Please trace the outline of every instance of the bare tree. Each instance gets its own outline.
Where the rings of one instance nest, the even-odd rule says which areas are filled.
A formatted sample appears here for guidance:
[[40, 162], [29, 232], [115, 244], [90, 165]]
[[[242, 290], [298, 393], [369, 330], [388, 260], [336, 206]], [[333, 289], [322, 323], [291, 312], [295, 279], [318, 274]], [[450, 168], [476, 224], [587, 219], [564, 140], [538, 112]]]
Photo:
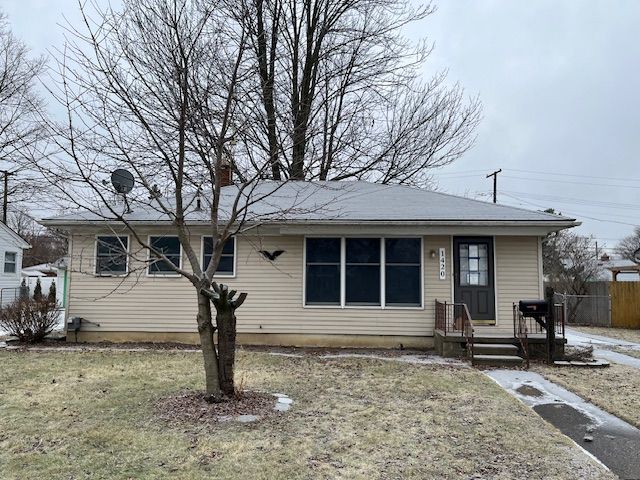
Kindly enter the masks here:
[[[32, 58], [26, 45], [15, 36], [10, 29], [5, 15], [0, 10], [0, 169], [6, 180], [2, 187], [5, 199], [15, 202], [30, 198], [34, 193], [36, 186], [33, 175], [28, 168], [37, 150], [36, 145], [45, 136], [44, 123], [40, 120], [42, 112], [42, 101], [36, 92], [36, 82], [44, 67], [44, 58], [38, 57]], [[3, 217], [6, 217], [6, 203], [3, 208]]]
[[[249, 124], [256, 120], [239, 106], [255, 91], [247, 78], [252, 72], [246, 57], [248, 46], [243, 11], [237, 10], [237, 22], [225, 15], [226, 10], [211, 2], [195, 0], [126, 0], [121, 10], [79, 4], [85, 24], [81, 30], [68, 27], [69, 41], [59, 58], [60, 90], [52, 92], [67, 111], [67, 121], [51, 125], [58, 150], [39, 168], [63, 202], [109, 225], [127, 230], [140, 247], [127, 252], [141, 266], [138, 271], [129, 271], [129, 275], [139, 275], [150, 263], [163, 262], [192, 284], [198, 309], [196, 321], [204, 358], [206, 391], [214, 396], [233, 393], [233, 353], [235, 346], [235, 311], [246, 298], [212, 281], [226, 240], [260, 221], [259, 215], [252, 215], [252, 207], [282, 187], [282, 182], [262, 182], [263, 169], [242, 169], [241, 165], [252, 165]], [[178, 236], [188, 267], [180, 267], [148, 240], [131, 216], [142, 211], [151, 212], [168, 225], [167, 232]], [[122, 204], [107, 180], [116, 167], [124, 167], [133, 173], [137, 185]], [[195, 219], [213, 239], [213, 256], [207, 265], [201, 265], [190, 232]], [[223, 180], [230, 167], [241, 183], [223, 189]], [[217, 313], [214, 325], [210, 303], [214, 303]], [[213, 341], [218, 328], [218, 349]]]
[[618, 244], [615, 249], [615, 252], [623, 258], [629, 260], [635, 261], [634, 256], [635, 252], [640, 251], [640, 227], [635, 227], [633, 233], [623, 238]]
[[[547, 282], [558, 292], [581, 296], [590, 294], [589, 283], [603, 278], [603, 269], [595, 255], [595, 241], [593, 237], [585, 237], [569, 231], [561, 231], [550, 234], [543, 242], [543, 269]], [[577, 301], [570, 304], [569, 321], [575, 322], [575, 317], [583, 297], [577, 297]]]
[[285, 178], [330, 180], [363, 179], [384, 183], [400, 183], [422, 185], [429, 182], [429, 170], [452, 162], [470, 148], [474, 141], [474, 131], [479, 121], [481, 108], [477, 99], [466, 100], [460, 86], [446, 87], [444, 72], [427, 81], [422, 80], [422, 70], [432, 49], [426, 42], [411, 43], [403, 34], [404, 28], [428, 17], [435, 10], [431, 5], [415, 8], [408, 1], [386, 0], [245, 0], [247, 31], [251, 44], [251, 60], [258, 79], [260, 95], [253, 108], [262, 112], [259, 123], [254, 125], [255, 148], [267, 157], [273, 179]]

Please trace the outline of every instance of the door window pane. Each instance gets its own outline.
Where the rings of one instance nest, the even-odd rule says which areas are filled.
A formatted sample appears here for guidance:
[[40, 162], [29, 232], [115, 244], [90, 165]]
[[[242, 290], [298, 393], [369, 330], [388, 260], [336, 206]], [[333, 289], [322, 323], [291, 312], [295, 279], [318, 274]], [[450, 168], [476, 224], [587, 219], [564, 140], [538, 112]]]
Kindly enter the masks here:
[[380, 253], [381, 243], [379, 238], [348, 238], [346, 241], [346, 305], [381, 305], [380, 292]]
[[385, 304], [392, 306], [421, 306], [421, 290], [422, 286], [421, 275], [421, 246], [419, 238], [409, 238], [407, 239], [385, 239]]
[[99, 275], [117, 275], [126, 273], [127, 269], [128, 236], [98, 236], [96, 239], [96, 273]]
[[483, 242], [478, 244], [460, 244], [459, 251], [460, 285], [465, 286], [473, 285], [474, 286], [487, 286], [489, 282], [488, 267], [488, 246]]
[[307, 305], [340, 305], [340, 254], [341, 242], [339, 238], [306, 238], [306, 284], [305, 297]]
[[[229, 238], [224, 244], [220, 260], [214, 275], [223, 275], [230, 276], [234, 275], [234, 265], [235, 243], [234, 238]], [[207, 268], [213, 255], [213, 237], [203, 237], [203, 269]]]
[[179, 238], [176, 236], [152, 236], [150, 239], [150, 246], [154, 249], [160, 252], [167, 257], [168, 262], [153, 253], [153, 251], [150, 252], [150, 262], [148, 272], [151, 274], [157, 274], [176, 273], [174, 269], [170, 266], [172, 264], [179, 268], [181, 264], [181, 248]]

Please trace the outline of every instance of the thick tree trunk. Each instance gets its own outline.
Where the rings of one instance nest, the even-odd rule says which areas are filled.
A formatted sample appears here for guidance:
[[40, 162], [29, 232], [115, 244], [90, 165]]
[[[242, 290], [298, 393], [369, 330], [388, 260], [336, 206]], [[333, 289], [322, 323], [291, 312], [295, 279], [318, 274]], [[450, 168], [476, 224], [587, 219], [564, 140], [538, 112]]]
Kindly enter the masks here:
[[234, 373], [235, 352], [236, 334], [236, 323], [235, 310], [241, 306], [245, 300], [247, 295], [246, 293], [241, 293], [237, 299], [233, 299], [236, 293], [235, 289], [230, 291], [226, 285], [218, 285], [214, 282], [212, 286], [213, 291], [202, 289], [200, 294], [207, 297], [214, 305], [216, 309], [216, 322], [218, 330], [218, 363], [217, 367], [218, 383], [221, 392], [227, 395], [231, 395], [235, 394]]
[[212, 315], [209, 297], [202, 293], [198, 293], [198, 309], [197, 322], [204, 362], [206, 389], [206, 393], [218, 397], [221, 395], [221, 391], [218, 370], [218, 358], [214, 341], [215, 328], [212, 322]]
[[231, 302], [216, 302], [216, 322], [218, 329], [218, 372], [220, 388], [224, 394], [230, 395], [234, 394], [235, 385], [234, 382], [234, 371], [236, 336], [236, 317]]

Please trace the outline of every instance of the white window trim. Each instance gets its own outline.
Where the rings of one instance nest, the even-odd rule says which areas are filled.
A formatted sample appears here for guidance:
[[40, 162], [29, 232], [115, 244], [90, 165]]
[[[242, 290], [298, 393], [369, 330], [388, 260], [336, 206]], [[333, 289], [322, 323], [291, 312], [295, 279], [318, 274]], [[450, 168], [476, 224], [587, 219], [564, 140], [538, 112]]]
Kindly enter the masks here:
[[[174, 271], [170, 272], [155, 273], [151, 273], [149, 268], [151, 264], [151, 252], [150, 247], [147, 251], [147, 262], [145, 269], [147, 277], [156, 278], [176, 278], [181, 277], [180, 273]], [[157, 234], [153, 235], [147, 235], [147, 243], [151, 248], [151, 237], [162, 237], [166, 238], [171, 237], [180, 239], [178, 235], [168, 235]], [[183, 256], [183, 248], [181, 242], [179, 242], [180, 250], [179, 259], [179, 263], [178, 268], [182, 270]]]
[[[231, 274], [227, 273], [214, 273], [213, 278], [236, 278], [237, 272], [237, 239], [236, 235], [231, 237], [234, 243], [233, 266], [233, 271]], [[202, 260], [201, 268], [204, 270], [206, 267], [204, 264], [204, 239], [213, 237], [209, 235], [202, 235], [200, 245], [200, 260]]]
[[[395, 236], [371, 235], [350, 235], [346, 236], [332, 235], [306, 235], [303, 239], [303, 263], [302, 261], [303, 278], [302, 307], [306, 309], [341, 309], [372, 310], [425, 310], [425, 304], [424, 300], [425, 292], [425, 285], [424, 270], [425, 266], [424, 249], [424, 240], [423, 236], [415, 235], [399, 235]], [[420, 238], [420, 306], [406, 306], [386, 305], [386, 289], [385, 240], [394, 238]], [[380, 264], [381, 273], [380, 276], [380, 286], [381, 300], [380, 305], [346, 305], [346, 238], [379, 238], [381, 251]], [[340, 245], [340, 305], [308, 305], [306, 302], [306, 269], [307, 265], [306, 256], [307, 256], [306, 247], [307, 238], [338, 238], [341, 240]]]
[[[20, 272], [19, 273], [18, 264], [18, 252], [9, 250], [4, 252], [3, 257], [4, 262], [3, 263], [3, 267], [2, 274], [7, 277], [12, 276], [18, 276]], [[13, 272], [8, 272], [5, 270], [7, 261], [6, 258], [7, 253], [12, 253], [15, 255], [14, 259], [15, 271]]]
[[[124, 277], [129, 275], [129, 269], [131, 242], [130, 235], [126, 234], [122, 235], [118, 234], [96, 234], [94, 237], [94, 252], [93, 257], [95, 265], [94, 266], [94, 277]], [[98, 272], [97, 251], [97, 245], [99, 237], [127, 237], [126, 265], [126, 269], [124, 273], [116, 274], [100, 273]]]

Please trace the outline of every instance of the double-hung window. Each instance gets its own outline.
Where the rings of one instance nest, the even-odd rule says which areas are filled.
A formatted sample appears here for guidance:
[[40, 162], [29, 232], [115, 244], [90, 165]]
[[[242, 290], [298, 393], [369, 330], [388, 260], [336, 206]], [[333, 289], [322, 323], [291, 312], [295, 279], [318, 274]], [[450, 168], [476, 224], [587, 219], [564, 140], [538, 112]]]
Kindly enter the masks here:
[[422, 276], [421, 259], [421, 240], [417, 238], [385, 238], [385, 305], [415, 307], [421, 305]]
[[[234, 268], [235, 263], [234, 259], [235, 253], [235, 237], [227, 239], [223, 247], [219, 263], [215, 272], [215, 275], [224, 276], [234, 276], [235, 273]], [[203, 259], [202, 268], [206, 270], [213, 256], [213, 236], [205, 237], [203, 239]]]
[[422, 307], [422, 246], [420, 238], [368, 238], [306, 238], [305, 291], [305, 304], [309, 306], [328, 305], [344, 307], [370, 306], [391, 307]]
[[104, 236], [97, 236], [96, 241], [96, 274], [105, 276], [116, 275], [122, 275], [127, 273], [128, 236], [122, 236], [106, 235]]
[[[181, 267], [181, 245], [178, 236], [151, 236], [149, 239], [151, 248], [150, 255], [150, 261], [148, 269], [148, 274], [174, 274], [176, 273], [171, 264], [179, 268]], [[165, 260], [160, 256], [155, 254], [154, 250], [164, 255], [167, 260]]]
[[381, 304], [380, 278], [381, 272], [381, 238], [346, 238], [346, 267], [345, 271], [346, 283], [346, 296], [345, 301], [346, 305], [367, 306], [376, 306]]
[[305, 296], [307, 305], [326, 305], [341, 306], [341, 289], [340, 285], [341, 269], [341, 238], [306, 238], [306, 285]]
[[8, 273], [15, 274], [16, 272], [16, 262], [17, 254], [14, 252], [5, 252], [4, 259], [4, 273]]

